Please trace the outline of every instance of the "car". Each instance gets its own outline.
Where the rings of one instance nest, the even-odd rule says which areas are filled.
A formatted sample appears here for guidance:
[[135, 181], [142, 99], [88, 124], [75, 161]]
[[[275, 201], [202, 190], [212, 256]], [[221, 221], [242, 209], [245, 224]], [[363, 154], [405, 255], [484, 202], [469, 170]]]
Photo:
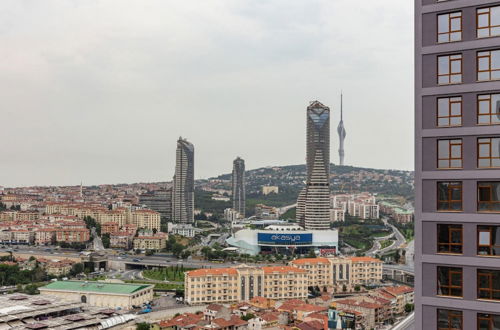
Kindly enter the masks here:
[[135, 258], [131, 261], [138, 262], [142, 261], [141, 260], [137, 258]]

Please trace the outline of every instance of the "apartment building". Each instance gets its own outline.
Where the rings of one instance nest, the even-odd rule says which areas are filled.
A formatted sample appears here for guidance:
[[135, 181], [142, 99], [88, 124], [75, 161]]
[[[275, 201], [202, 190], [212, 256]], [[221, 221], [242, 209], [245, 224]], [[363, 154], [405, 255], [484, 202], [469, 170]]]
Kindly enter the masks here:
[[90, 239], [90, 233], [89, 229], [83, 228], [79, 228], [81, 229], [59, 229], [56, 233], [56, 242], [77, 243], [84, 243], [89, 241]]
[[308, 286], [332, 289], [336, 292], [343, 290], [344, 285], [349, 291], [356, 285], [374, 284], [379, 283], [382, 279], [382, 261], [371, 257], [334, 257], [330, 258], [312, 258], [298, 259], [290, 262], [289, 265], [295, 267], [303, 269], [308, 271]]
[[399, 223], [409, 223], [413, 221], [414, 214], [413, 211], [404, 208], [392, 202], [388, 201], [379, 201], [380, 212], [390, 217]]
[[415, 178], [416, 196], [415, 225], [416, 231], [415, 272], [416, 329], [496, 329], [500, 323], [500, 228], [500, 125], [500, 1], [484, 0], [415, 0]]
[[117, 222], [108, 222], [101, 225], [101, 234], [107, 234], [105, 233], [112, 234], [119, 231], [120, 227], [119, 223]]
[[128, 250], [132, 247], [133, 239], [133, 235], [127, 232], [121, 231], [123, 232], [116, 232], [111, 234], [110, 237], [110, 247], [113, 248], [119, 248]]
[[190, 271], [185, 273], [185, 301], [191, 305], [211, 303], [211, 302], [226, 303], [242, 301], [248, 301], [257, 296], [275, 299], [305, 299], [308, 293], [307, 282], [307, 271], [295, 267], [287, 266], [263, 267], [252, 267], [244, 265], [240, 265], [234, 268], [202, 269]]
[[155, 229], [160, 232], [160, 213], [150, 210], [145, 209], [141, 209], [137, 210], [131, 212], [131, 219], [130, 223], [135, 225], [139, 228], [142, 228], [151, 230]]
[[[346, 213], [353, 217], [357, 217], [364, 220], [369, 219], [379, 219], [379, 207], [376, 203], [375, 195], [365, 192], [357, 194], [339, 194], [330, 196], [330, 203], [331, 221], [340, 221], [338, 220], [334, 220], [332, 216], [332, 211], [337, 210], [342, 210]], [[335, 213], [334, 215], [338, 217]]]
[[168, 236], [166, 233], [158, 232], [154, 234], [151, 232], [140, 232], [137, 237], [133, 238], [133, 245], [134, 249], [150, 250], [154, 250], [158, 251], [166, 248], [166, 243]]

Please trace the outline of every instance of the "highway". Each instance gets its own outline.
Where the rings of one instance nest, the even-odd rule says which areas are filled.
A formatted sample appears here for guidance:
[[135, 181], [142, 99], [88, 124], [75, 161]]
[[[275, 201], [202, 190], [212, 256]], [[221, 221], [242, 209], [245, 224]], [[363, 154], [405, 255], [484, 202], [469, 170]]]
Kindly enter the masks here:
[[[385, 226], [391, 228], [392, 232], [390, 235], [376, 239], [374, 244], [372, 248], [365, 253], [369, 256], [373, 256], [377, 254], [381, 255], [393, 249], [397, 249], [402, 247], [406, 243], [406, 239], [398, 229], [393, 225], [389, 223], [387, 217], [382, 217], [382, 221], [384, 222]], [[394, 237], [397, 239], [391, 245], [383, 249], [381, 249], [380, 241], [390, 239], [388, 238]]]

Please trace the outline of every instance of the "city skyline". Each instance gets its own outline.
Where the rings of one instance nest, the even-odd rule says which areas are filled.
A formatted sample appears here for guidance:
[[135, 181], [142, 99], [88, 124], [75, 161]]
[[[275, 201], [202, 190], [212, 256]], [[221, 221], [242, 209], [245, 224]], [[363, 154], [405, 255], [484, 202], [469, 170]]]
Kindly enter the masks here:
[[[386, 0], [374, 3], [359, 13], [360, 23], [356, 28], [344, 30], [348, 18], [342, 13], [354, 11], [357, 4], [344, 0], [335, 2], [315, 1], [304, 3], [277, 2], [256, 5], [241, 1], [204, 4], [174, 3], [168, 6], [159, 1], [152, 1], [148, 7], [137, 1], [127, 1], [127, 6], [111, 1], [103, 3], [28, 3], [21, 1], [3, 1], [0, 8], [9, 19], [0, 23], [1, 48], [6, 60], [0, 67], [0, 95], [3, 101], [1, 113], [5, 125], [0, 132], [1, 141], [16, 141], [3, 147], [0, 169], [0, 184], [6, 186], [90, 184], [164, 181], [165, 171], [173, 172], [175, 147], [170, 142], [180, 135], [188, 136], [197, 147], [196, 178], [206, 178], [232, 171], [230, 162], [237, 153], [247, 160], [247, 168], [304, 163], [304, 156], [295, 150], [304, 149], [302, 117], [303, 103], [318, 98], [332, 107], [334, 123], [340, 119], [338, 93], [343, 90], [349, 112], [344, 118], [349, 124], [349, 137], [346, 141], [349, 165], [379, 168], [413, 169], [411, 98], [411, 4], [395, 0]], [[190, 24], [178, 19], [185, 15], [194, 18]], [[226, 139], [235, 134], [241, 137], [237, 142]], [[124, 7], [118, 13], [113, 9], [116, 4]], [[366, 133], [373, 137], [368, 142], [363, 137]], [[385, 24], [375, 24], [382, 17]], [[337, 146], [337, 136], [331, 142]]]

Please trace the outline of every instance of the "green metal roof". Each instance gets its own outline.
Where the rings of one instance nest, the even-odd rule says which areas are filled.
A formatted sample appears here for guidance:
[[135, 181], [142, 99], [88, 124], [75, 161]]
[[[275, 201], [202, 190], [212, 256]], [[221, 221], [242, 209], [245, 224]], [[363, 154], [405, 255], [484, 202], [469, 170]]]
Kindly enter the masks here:
[[58, 290], [76, 291], [87, 292], [108, 293], [119, 294], [131, 294], [146, 288], [151, 287], [151, 285], [143, 284], [128, 284], [114, 283], [96, 282], [88, 281], [90, 282], [78, 281], [57, 281], [49, 284], [39, 289]]

